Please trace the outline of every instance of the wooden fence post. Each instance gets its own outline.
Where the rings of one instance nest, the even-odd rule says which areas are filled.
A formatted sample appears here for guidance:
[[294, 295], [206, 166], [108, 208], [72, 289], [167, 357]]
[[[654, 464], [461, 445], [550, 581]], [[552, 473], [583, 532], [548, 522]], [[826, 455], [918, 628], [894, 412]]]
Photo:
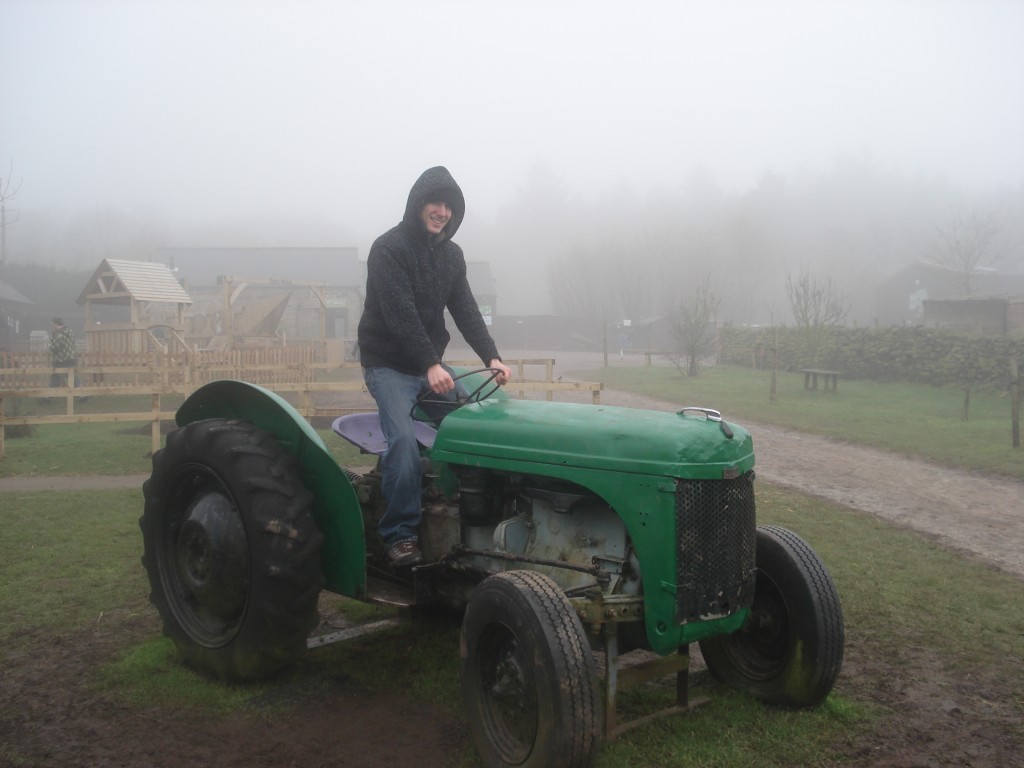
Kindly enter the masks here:
[[152, 394], [151, 403], [153, 418], [151, 425], [151, 452], [154, 453], [161, 448], [161, 430], [160, 413], [161, 397], [159, 391]]
[[1013, 357], [1010, 361], [1010, 383], [1011, 405], [1011, 420], [1012, 444], [1013, 448], [1021, 448], [1021, 425], [1022, 419], [1021, 406], [1022, 386], [1018, 360]]

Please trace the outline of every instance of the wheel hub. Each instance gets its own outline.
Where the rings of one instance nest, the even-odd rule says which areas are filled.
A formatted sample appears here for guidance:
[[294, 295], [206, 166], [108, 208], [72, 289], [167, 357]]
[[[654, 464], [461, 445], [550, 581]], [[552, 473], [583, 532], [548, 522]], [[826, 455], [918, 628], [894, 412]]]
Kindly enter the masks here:
[[219, 483], [213, 482], [208, 474], [202, 473], [182, 479], [177, 488], [176, 501], [172, 500], [170, 506], [179, 510], [177, 515], [169, 516], [162, 536], [160, 567], [172, 610], [182, 627], [195, 642], [206, 647], [219, 647], [230, 641], [240, 627], [246, 613], [250, 583], [249, 545], [242, 518], [231, 497]]
[[190, 509], [179, 534], [178, 543], [178, 570], [182, 584], [197, 602], [219, 618], [227, 619], [238, 616], [244, 609], [248, 587], [248, 557], [245, 532], [241, 520], [230, 499], [220, 493], [209, 493], [198, 498]]
[[495, 672], [495, 680], [491, 688], [491, 694], [506, 719], [516, 720], [522, 717], [525, 709], [524, 704], [525, 689], [524, 678], [524, 672], [520, 667], [514, 655], [514, 650], [508, 649], [504, 657], [499, 660]]
[[532, 687], [526, 659], [519, 643], [515, 637], [508, 633], [491, 648], [491, 674], [485, 679], [485, 692], [492, 740], [495, 747], [508, 764], [519, 764], [529, 755], [537, 733], [537, 710], [536, 693]]

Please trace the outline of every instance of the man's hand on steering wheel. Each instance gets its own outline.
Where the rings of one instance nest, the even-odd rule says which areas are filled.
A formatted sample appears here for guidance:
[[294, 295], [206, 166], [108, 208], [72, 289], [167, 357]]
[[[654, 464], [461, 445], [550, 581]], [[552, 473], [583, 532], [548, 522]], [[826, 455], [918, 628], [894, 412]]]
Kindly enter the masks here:
[[465, 392], [460, 391], [452, 404], [457, 407], [470, 403], [477, 403], [489, 397], [510, 380], [511, 369], [497, 359], [493, 359], [487, 368], [467, 371], [453, 377], [442, 365], [436, 364], [428, 369], [426, 376], [429, 389], [419, 396], [410, 410], [410, 417], [417, 419], [417, 411], [432, 394], [443, 395], [453, 389], [456, 381], [472, 376], [483, 374], [482, 379], [472, 391]]
[[511, 376], [511, 369], [505, 365], [498, 359], [492, 359], [490, 362], [488, 367], [493, 370], [498, 372], [494, 379], [495, 383], [499, 385], [505, 385], [509, 380]]
[[436, 394], [442, 395], [452, 390], [455, 385], [451, 374], [439, 363], [431, 366], [427, 372], [427, 382], [431, 390]]
[[[452, 390], [455, 386], [454, 380], [450, 373], [440, 364], [435, 364], [428, 369], [426, 376], [428, 385], [433, 393], [442, 395]], [[499, 386], [507, 383], [511, 376], [511, 369], [498, 359], [492, 359], [488, 366], [494, 374], [493, 381]]]

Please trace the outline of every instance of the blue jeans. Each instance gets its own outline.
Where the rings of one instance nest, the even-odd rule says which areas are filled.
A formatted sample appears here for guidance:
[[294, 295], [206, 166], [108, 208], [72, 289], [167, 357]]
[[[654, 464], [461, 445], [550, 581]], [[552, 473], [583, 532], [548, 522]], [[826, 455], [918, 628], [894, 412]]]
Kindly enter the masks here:
[[[415, 437], [411, 411], [417, 399], [430, 390], [425, 376], [413, 376], [385, 367], [363, 368], [364, 380], [368, 390], [377, 403], [382, 431], [388, 445], [382, 456], [382, 488], [387, 509], [378, 524], [378, 533], [388, 547], [405, 540], [418, 541], [417, 529], [422, 518], [420, 450]], [[428, 404], [424, 409], [430, 416], [443, 417], [444, 406], [432, 408]], [[433, 395], [435, 399], [453, 402], [458, 387], [446, 396]]]

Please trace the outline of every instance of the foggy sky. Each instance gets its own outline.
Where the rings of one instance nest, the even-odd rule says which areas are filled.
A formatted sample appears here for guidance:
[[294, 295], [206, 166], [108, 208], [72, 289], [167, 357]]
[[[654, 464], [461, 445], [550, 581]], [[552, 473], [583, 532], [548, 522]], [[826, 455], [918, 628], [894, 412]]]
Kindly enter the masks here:
[[[573, 198], [605, 197], [622, 184], [642, 192], [672, 183], [700, 168], [726, 190], [744, 190], [768, 171], [795, 174], [818, 172], [846, 153], [866, 157], [883, 170], [940, 177], [972, 189], [1024, 183], [1024, 3], [1015, 0], [738, 2], [462, 1], [164, 0], [0, 0], [0, 175], [22, 182], [14, 205], [22, 221], [44, 211], [114, 208], [177, 223], [297, 221], [293, 242], [259, 244], [356, 245], [364, 259], [374, 237], [399, 220], [409, 187], [424, 167], [446, 164], [466, 192], [468, 210], [463, 236], [478, 247], [468, 258], [488, 259], [472, 227], [509, 215], [528, 243], [531, 221], [509, 204], [538, 162], [555, 171]], [[509, 312], [536, 310], [537, 301], [509, 288], [517, 265], [493, 264]]]

